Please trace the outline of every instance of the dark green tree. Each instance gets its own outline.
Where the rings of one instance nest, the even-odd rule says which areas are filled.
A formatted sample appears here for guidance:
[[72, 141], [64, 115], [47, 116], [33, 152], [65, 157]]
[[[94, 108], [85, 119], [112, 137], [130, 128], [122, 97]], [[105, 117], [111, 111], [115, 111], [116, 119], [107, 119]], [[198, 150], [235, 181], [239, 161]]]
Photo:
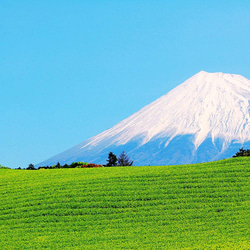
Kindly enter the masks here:
[[29, 166], [25, 169], [30, 170], [35, 170], [36, 169], [33, 164], [29, 164]]
[[134, 161], [131, 161], [129, 157], [128, 156], [124, 150], [119, 156], [118, 159], [118, 165], [121, 166], [132, 166]]
[[55, 165], [55, 168], [61, 168], [61, 166], [59, 162]]
[[246, 150], [242, 148], [244, 147], [240, 148], [239, 151], [232, 157], [239, 157], [246, 156], [250, 156], [250, 150], [248, 149]]
[[117, 159], [116, 155], [111, 152], [110, 151], [108, 158], [107, 162], [109, 162], [105, 165], [108, 167], [115, 166], [117, 166]]

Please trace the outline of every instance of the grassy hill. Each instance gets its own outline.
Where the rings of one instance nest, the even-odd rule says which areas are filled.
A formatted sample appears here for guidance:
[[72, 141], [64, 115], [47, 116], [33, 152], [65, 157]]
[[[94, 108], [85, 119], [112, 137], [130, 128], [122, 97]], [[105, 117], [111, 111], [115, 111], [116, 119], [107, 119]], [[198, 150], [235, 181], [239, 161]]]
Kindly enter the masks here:
[[0, 249], [150, 249], [250, 249], [250, 157], [242, 157], [210, 163], [178, 166], [131, 167], [85, 169], [62, 169], [33, 171], [0, 169]]

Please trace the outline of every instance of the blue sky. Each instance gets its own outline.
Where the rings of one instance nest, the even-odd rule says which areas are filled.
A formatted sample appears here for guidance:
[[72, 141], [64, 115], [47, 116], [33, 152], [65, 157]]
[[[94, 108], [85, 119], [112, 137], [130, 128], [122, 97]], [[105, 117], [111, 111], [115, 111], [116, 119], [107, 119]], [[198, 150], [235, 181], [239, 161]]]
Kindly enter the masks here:
[[240, 74], [250, 79], [250, 1], [237, 0], [233, 1], [179, 1], [122, 0], [82, 1], [78, 0], [64, 1], [23, 1], [0, 1], [0, 155], [0, 164], [10, 167], [27, 167], [29, 163], [36, 164], [81, 142], [109, 128], [168, 92], [188, 78], [202, 70], [210, 72], [219, 72]]

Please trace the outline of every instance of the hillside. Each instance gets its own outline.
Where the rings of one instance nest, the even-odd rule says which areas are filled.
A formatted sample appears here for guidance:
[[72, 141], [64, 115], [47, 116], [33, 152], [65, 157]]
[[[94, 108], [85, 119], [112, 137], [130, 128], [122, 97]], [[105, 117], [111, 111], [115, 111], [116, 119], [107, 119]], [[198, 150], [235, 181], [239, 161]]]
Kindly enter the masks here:
[[102, 168], [94, 169], [65, 169], [32, 171], [0, 169], [0, 249], [150, 249], [249, 249], [250, 213], [250, 157], [243, 157], [202, 164], [174, 166], [136, 167]]

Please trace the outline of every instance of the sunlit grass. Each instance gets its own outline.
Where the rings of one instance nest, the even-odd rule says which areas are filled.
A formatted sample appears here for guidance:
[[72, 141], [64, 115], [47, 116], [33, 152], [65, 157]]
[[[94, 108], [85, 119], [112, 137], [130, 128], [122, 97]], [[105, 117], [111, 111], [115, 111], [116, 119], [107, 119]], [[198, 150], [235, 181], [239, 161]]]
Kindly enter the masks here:
[[43, 248], [54, 249], [249, 249], [250, 213], [250, 158], [244, 157], [202, 164], [174, 166], [101, 168], [95, 169], [59, 169], [32, 171], [0, 169], [0, 249], [39, 249]]

